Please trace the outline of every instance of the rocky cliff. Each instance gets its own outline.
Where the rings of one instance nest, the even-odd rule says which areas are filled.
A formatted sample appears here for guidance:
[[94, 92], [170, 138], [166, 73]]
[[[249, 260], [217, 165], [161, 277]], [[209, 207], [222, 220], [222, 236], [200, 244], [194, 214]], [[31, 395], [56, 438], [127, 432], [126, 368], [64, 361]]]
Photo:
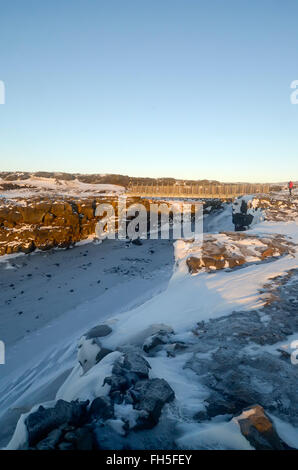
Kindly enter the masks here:
[[95, 215], [96, 205], [100, 203], [111, 203], [117, 212], [117, 198], [113, 197], [73, 199], [67, 198], [58, 198], [30, 198], [26, 200], [0, 200], [0, 255], [15, 253], [20, 252], [28, 253], [33, 251], [37, 248], [41, 250], [46, 250], [55, 247], [65, 248], [79, 241], [87, 238], [91, 235], [95, 233], [95, 226], [98, 219]]
[[[0, 199], [0, 255], [22, 252], [29, 253], [36, 249], [47, 250], [55, 247], [66, 248], [95, 234], [95, 226], [99, 219], [94, 213], [98, 204], [110, 204], [114, 207], [117, 230], [118, 207], [118, 195], [88, 196], [76, 197], [54, 194], [53, 195], [22, 197]], [[209, 214], [214, 211], [222, 211], [222, 202], [218, 200], [205, 200], [204, 205], [204, 213]], [[126, 203], [128, 208], [131, 204], [140, 203], [145, 206], [148, 214], [148, 225], [150, 221], [149, 213], [151, 200], [132, 197], [127, 199]], [[172, 203], [168, 201], [162, 201], [168, 205]]]

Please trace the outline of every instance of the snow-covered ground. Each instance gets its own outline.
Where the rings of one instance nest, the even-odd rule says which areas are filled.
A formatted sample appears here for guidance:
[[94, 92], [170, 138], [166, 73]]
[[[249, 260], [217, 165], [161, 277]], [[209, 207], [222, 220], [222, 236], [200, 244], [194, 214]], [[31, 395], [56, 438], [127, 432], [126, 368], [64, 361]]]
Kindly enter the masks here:
[[0, 178], [0, 187], [1, 189], [1, 184], [9, 184], [19, 186], [15, 189], [4, 189], [0, 190], [0, 196], [8, 199], [23, 198], [29, 198], [35, 196], [48, 196], [53, 197], [54, 195], [61, 196], [82, 197], [95, 196], [104, 193], [107, 195], [119, 194], [125, 191], [124, 187], [111, 184], [91, 184], [82, 182], [77, 179], [68, 181], [66, 180], [59, 180], [52, 178], [38, 177], [33, 175], [28, 178], [23, 180], [16, 179], [18, 180], [7, 181]]
[[[0, 267], [4, 312], [0, 326], [1, 335], [10, 345], [7, 350], [7, 365], [1, 366], [0, 391], [0, 419], [1, 425], [0, 444], [6, 444], [21, 413], [29, 412], [33, 405], [56, 398], [83, 399], [106, 394], [106, 387], [101, 389], [94, 377], [106, 377], [120, 352], [113, 352], [83, 375], [75, 358], [76, 344], [80, 336], [92, 326], [104, 322], [112, 328], [112, 333], [101, 341], [104, 347], [114, 350], [120, 346], [129, 345], [141, 346], [153, 324], [162, 324], [174, 329], [170, 342], [183, 343], [187, 346], [184, 352], [172, 355], [162, 348], [146, 358], [151, 365], [150, 378], [163, 377], [175, 392], [176, 400], [164, 409], [163, 419], [150, 434], [157, 437], [163, 422], [171, 423], [171, 435], [164, 439], [165, 448], [174, 446], [185, 449], [201, 448], [224, 449], [253, 449], [242, 435], [237, 422], [227, 415], [199, 422], [196, 415], [206, 413], [206, 404], [210, 391], [197, 372], [200, 362], [209, 361], [217, 347], [215, 337], [212, 349], [203, 350], [196, 356], [198, 341], [197, 325], [201, 322], [216, 321], [239, 312], [246, 318], [257, 312], [266, 324], [265, 313], [260, 313], [268, 300], [261, 288], [275, 277], [285, 275], [289, 270], [298, 268], [297, 246], [294, 253], [262, 263], [245, 265], [234, 270], [221, 270], [210, 273], [203, 271], [193, 275], [189, 274], [185, 261], [193, 249], [191, 243], [179, 241], [175, 245], [176, 264], [172, 259], [171, 243], [166, 241], [145, 241], [141, 247], [118, 242], [106, 242], [99, 246], [88, 245], [67, 251], [5, 259]], [[278, 222], [264, 221], [253, 227], [249, 233], [259, 235], [282, 234], [298, 245], [298, 221]], [[212, 233], [231, 229], [230, 206], [223, 211], [210, 217], [205, 226]], [[280, 435], [289, 445], [294, 446], [297, 430], [293, 424], [280, 419], [272, 413], [272, 418]], [[146, 435], [131, 433], [126, 442], [141, 448], [148, 439], [148, 430]], [[118, 422], [131, 408], [118, 409]], [[21, 433], [19, 428], [14, 443], [19, 441]], [[266, 344], [262, 352], [270, 353]], [[72, 374], [65, 380], [72, 368]]]
[[56, 250], [18, 256], [4, 256], [0, 264], [1, 300], [0, 337], [6, 344], [6, 364], [0, 366], [0, 445], [5, 442], [15, 426], [17, 418], [23, 410], [28, 410], [38, 401], [54, 397], [58, 385], [72, 366], [75, 359], [77, 341], [87, 328], [108, 318], [116, 312], [120, 313], [129, 310], [152, 297], [165, 287], [172, 273], [173, 265], [173, 254], [172, 243], [165, 241], [146, 241], [140, 246], [118, 241], [107, 240], [101, 244], [90, 243], [67, 250]]

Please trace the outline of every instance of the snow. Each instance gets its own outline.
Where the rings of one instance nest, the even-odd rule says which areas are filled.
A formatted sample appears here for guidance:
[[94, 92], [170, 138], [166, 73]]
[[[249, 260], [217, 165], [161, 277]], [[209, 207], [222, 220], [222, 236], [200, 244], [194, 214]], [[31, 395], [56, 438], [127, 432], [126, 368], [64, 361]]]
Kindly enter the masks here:
[[251, 416], [255, 414], [256, 414], [256, 409], [253, 408], [248, 410], [243, 411], [240, 415], [232, 419], [238, 423], [240, 421], [244, 419], [246, 419]]
[[114, 407], [114, 412], [118, 419], [123, 419], [121, 420], [126, 421], [129, 423], [129, 427], [132, 428], [136, 425], [137, 421], [137, 419], [140, 415], [140, 411], [134, 409], [132, 405], [130, 404], [125, 404], [127, 405], [121, 404], [115, 404]]
[[298, 267], [297, 258], [284, 257], [271, 263], [253, 265], [230, 272], [220, 271], [212, 273], [203, 273], [193, 276], [185, 274], [185, 270], [180, 269], [173, 274], [166, 290], [157, 295], [135, 309], [123, 314], [119, 317], [113, 317], [114, 324], [113, 333], [106, 341], [107, 347], [113, 348], [119, 344], [134, 343], [138, 333], [153, 323], [161, 322], [169, 325], [178, 333], [184, 332], [194, 327], [197, 322], [219, 317], [238, 309], [247, 311], [257, 309], [264, 305], [265, 301], [259, 291], [266, 282], [273, 277], [286, 273], [289, 269]]
[[[19, 198], [27, 198], [38, 195], [46, 196], [47, 195], [52, 197], [54, 192], [57, 195], [67, 195], [75, 197], [98, 195], [103, 192], [107, 195], [114, 194], [119, 194], [124, 192], [125, 188], [121, 186], [110, 184], [90, 184], [82, 182], [77, 179], [68, 181], [66, 180], [57, 180], [53, 178], [38, 177], [33, 175], [24, 180], [18, 180], [9, 181], [10, 184], [17, 184], [21, 189], [1, 190], [1, 196], [9, 200]], [[8, 183], [8, 182], [0, 178], [0, 183]]]
[[[65, 264], [59, 278], [58, 272], [50, 282], [43, 277], [49, 269], [43, 271], [42, 279], [35, 273], [34, 288], [46, 295], [46, 285], [48, 289], [46, 305], [60, 283], [75, 285], [76, 295], [74, 303], [65, 299], [65, 291], [58, 300], [52, 298], [52, 311], [56, 312], [26, 337], [24, 328], [32, 328], [35, 304], [27, 298], [27, 304], [22, 300], [16, 300], [16, 306], [33, 310], [33, 315], [28, 314], [26, 321], [12, 316], [12, 310], [7, 307], [8, 314], [0, 324], [1, 330], [10, 325], [11, 331], [6, 334], [11, 346], [7, 352], [8, 364], [3, 368], [4, 378], [0, 378], [0, 419], [5, 419], [8, 407], [30, 406], [43, 396], [45, 388], [56, 380], [56, 388], [52, 387], [52, 398], [92, 400], [97, 396], [108, 394], [109, 386], [103, 384], [104, 378], [110, 375], [114, 362], [121, 358], [121, 353], [115, 350], [84, 373], [74, 357], [78, 339], [92, 326], [105, 320], [112, 328], [112, 334], [101, 339], [104, 347], [114, 350], [120, 346], [129, 344], [140, 345], [152, 334], [162, 327], [174, 332], [175, 340], [191, 342], [193, 337], [191, 331], [199, 321], [218, 318], [236, 311], [251, 311], [262, 307], [266, 300], [260, 289], [273, 278], [298, 267], [297, 248], [294, 256], [287, 255], [270, 262], [249, 265], [230, 271], [201, 272], [192, 276], [188, 272], [185, 260], [190, 253], [196, 252], [201, 248], [191, 242], [177, 241], [174, 246], [175, 264], [172, 271], [172, 261], [166, 269], [166, 260], [170, 260], [169, 251], [162, 259], [162, 254], [170, 244], [166, 241], [145, 241], [143, 246], [131, 248], [144, 260], [140, 265], [130, 257], [130, 262], [123, 258], [123, 253], [132, 249], [116, 241], [104, 242], [96, 248], [98, 255], [92, 245], [83, 264], [77, 257], [79, 247], [69, 251], [72, 255], [69, 261], [67, 252], [55, 252]], [[175, 391], [176, 400], [165, 408], [164, 414], [176, 422], [176, 444], [181, 449], [253, 449], [241, 433], [238, 424], [228, 416], [205, 423], [197, 423], [193, 416], [204, 409], [208, 392], [199, 382], [198, 376], [184, 366], [190, 355], [185, 353], [172, 358], [166, 357], [165, 350], [146, 358], [151, 366], [150, 377], [164, 377]], [[250, 229], [249, 234], [261, 235], [282, 234], [290, 237], [294, 243], [298, 243], [298, 228], [296, 222], [268, 222], [264, 221]], [[129, 405], [116, 405], [116, 418], [107, 424], [120, 435], [124, 435], [123, 420], [128, 420], [133, 427], [137, 416]], [[276, 418], [272, 418], [285, 441], [292, 445], [297, 437], [297, 430]], [[214, 216], [209, 226], [220, 231], [225, 228], [231, 213], [231, 208], [226, 208], [218, 216], [218, 225]], [[24, 440], [24, 428], [21, 419], [10, 447]], [[150, 247], [156, 250], [159, 245], [161, 249], [153, 263], [147, 260]], [[14, 260], [16, 272], [27, 273], [26, 266], [21, 267], [19, 258]], [[115, 277], [113, 268], [118, 266], [120, 259], [124, 269]], [[124, 271], [136, 267], [135, 273], [125, 280]], [[55, 307], [61, 304], [62, 297], [65, 304], [58, 315]], [[97, 286], [94, 281], [99, 278], [107, 284]], [[95, 269], [87, 266], [96, 257]], [[20, 278], [15, 277], [16, 286], [21, 289]], [[45, 263], [54, 260], [52, 252], [49, 258], [44, 258]], [[43, 255], [39, 254], [29, 259], [42, 259]], [[60, 377], [67, 373], [68, 377], [61, 382]], [[80, 283], [86, 287], [79, 292]], [[92, 284], [92, 289], [87, 288], [87, 283]], [[90, 270], [87, 277], [84, 268]]]
[[235, 199], [234, 204], [233, 202], [232, 208], [233, 214], [236, 214], [241, 212], [241, 208], [242, 202], [243, 200], [247, 205], [247, 215], [252, 215], [253, 217], [252, 225], [254, 225], [258, 224], [264, 220], [265, 216], [264, 211], [260, 208], [256, 207], [258, 206], [258, 202], [257, 198], [254, 197], [254, 195], [247, 195]]
[[289, 446], [293, 448], [298, 449], [298, 429], [293, 426], [289, 423], [283, 421], [270, 413], [267, 413], [272, 420], [276, 428], [276, 430], [281, 439], [285, 441]]
[[78, 361], [81, 365], [84, 371], [85, 372], [91, 368], [96, 364], [96, 357], [99, 352], [101, 349], [97, 342], [92, 339], [87, 340], [87, 339], [83, 337], [79, 340], [78, 345], [78, 353], [77, 357]]
[[125, 435], [124, 425], [125, 423], [121, 420], [123, 419], [108, 419], [106, 422], [107, 425], [113, 430], [120, 435]]
[[204, 401], [208, 396], [208, 392], [198, 381], [196, 374], [189, 369], [185, 369], [184, 366], [187, 360], [191, 357], [191, 353], [182, 354], [174, 358], [167, 357], [163, 354], [159, 354], [157, 357], [147, 358], [147, 359], [151, 366], [150, 377], [163, 377], [170, 385], [175, 393], [176, 400], [175, 409], [172, 409], [168, 412], [180, 419], [190, 419], [197, 413], [205, 409]]
[[[6, 364], [0, 367], [0, 446], [6, 443], [20, 414], [19, 410], [28, 410], [38, 402], [54, 399], [57, 391], [71, 371], [76, 361], [77, 342], [84, 333], [95, 325], [107, 321], [113, 329], [112, 316], [136, 307], [164, 289], [172, 272], [172, 246], [166, 241], [144, 241], [142, 246], [107, 240], [101, 244], [90, 244], [87, 248], [75, 247], [71, 250], [56, 250], [31, 254], [9, 259], [9, 263], [13, 269], [7, 271], [5, 267], [6, 263], [0, 264], [1, 302], [0, 328], [1, 336], [6, 345]], [[120, 266], [120, 271], [111, 272], [114, 266]], [[21, 315], [16, 314], [21, 309], [25, 313]], [[75, 292], [69, 293], [70, 288]], [[45, 277], [49, 273], [51, 278]]]
[[[25, 423], [25, 421], [28, 415], [32, 412], [37, 411], [40, 405], [38, 404], [32, 408], [30, 412], [22, 414], [18, 422], [14, 433], [9, 443], [5, 448], [5, 450], [17, 450], [25, 447], [28, 441], [28, 434], [27, 429]], [[56, 404], [52, 401], [44, 403], [43, 404], [44, 408], [50, 408], [54, 406]]]
[[[232, 222], [232, 209], [231, 204], [224, 204], [222, 211], [218, 212], [217, 211], [213, 214], [207, 215], [209, 216], [204, 216], [204, 232], [211, 233], [217, 233], [224, 230], [227, 231], [234, 231], [234, 226]], [[208, 209], [208, 208], [204, 210], [206, 211]]]
[[[6, 450], [14, 450], [19, 449], [25, 446], [28, 440], [28, 434], [27, 429], [25, 424], [25, 420], [29, 413], [28, 413], [21, 415], [21, 416], [18, 422], [14, 433], [7, 447], [6, 446]], [[34, 408], [31, 410], [34, 411]]]
[[76, 399], [93, 401], [96, 397], [108, 395], [111, 386], [104, 384], [105, 377], [112, 375], [112, 370], [114, 363], [122, 357], [122, 353], [115, 351], [106, 356], [97, 364], [84, 374], [83, 374], [80, 364], [76, 365], [72, 372], [58, 391], [56, 395], [56, 400], [61, 399], [68, 401], [76, 400]]
[[238, 425], [232, 421], [226, 422], [215, 422], [207, 424], [184, 423], [179, 425], [178, 429], [182, 436], [176, 439], [176, 443], [181, 449], [228, 450], [255, 450], [244, 437], [241, 433]]
[[[0, 320], [1, 339], [5, 341], [7, 346], [19, 340], [30, 333], [41, 329], [47, 324], [66, 312], [71, 310], [78, 311], [77, 315], [86, 315], [85, 310], [91, 311], [95, 322], [97, 314], [101, 316], [109, 312], [110, 307], [98, 299], [100, 295], [108, 296], [112, 288], [118, 289], [118, 296], [113, 300], [119, 307], [119, 300], [123, 299], [124, 304], [127, 295], [138, 297], [138, 292], [145, 280], [154, 283], [153, 272], [157, 269], [161, 276], [165, 273], [170, 276], [172, 269], [172, 248], [168, 242], [145, 241], [143, 246], [138, 247], [134, 245], [126, 247], [126, 243], [108, 240], [101, 244], [91, 244], [69, 250], [57, 250], [45, 252], [34, 253], [11, 258], [6, 256], [0, 266], [1, 305], [3, 305]], [[133, 288], [128, 292], [121, 289], [120, 284], [129, 281], [135, 282], [135, 294]], [[78, 312], [79, 307], [83, 308], [83, 313]], [[83, 307], [84, 301], [89, 303]], [[149, 253], [154, 248], [154, 254]], [[17, 315], [21, 310], [23, 315]], [[68, 329], [72, 328], [70, 322]], [[119, 271], [114, 270], [118, 267]]]

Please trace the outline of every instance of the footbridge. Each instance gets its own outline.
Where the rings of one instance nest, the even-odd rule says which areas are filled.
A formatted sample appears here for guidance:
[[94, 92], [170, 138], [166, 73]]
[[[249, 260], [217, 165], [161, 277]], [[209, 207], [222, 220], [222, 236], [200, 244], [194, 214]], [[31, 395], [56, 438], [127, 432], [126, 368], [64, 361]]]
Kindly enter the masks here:
[[226, 184], [216, 185], [218, 184], [196, 185], [148, 185], [137, 184], [133, 185], [130, 185], [127, 192], [127, 195], [132, 196], [136, 196], [148, 198], [172, 198], [205, 199], [213, 199], [217, 198], [222, 199], [231, 199], [240, 196], [252, 194], [267, 194], [270, 190], [270, 185], [266, 184]]

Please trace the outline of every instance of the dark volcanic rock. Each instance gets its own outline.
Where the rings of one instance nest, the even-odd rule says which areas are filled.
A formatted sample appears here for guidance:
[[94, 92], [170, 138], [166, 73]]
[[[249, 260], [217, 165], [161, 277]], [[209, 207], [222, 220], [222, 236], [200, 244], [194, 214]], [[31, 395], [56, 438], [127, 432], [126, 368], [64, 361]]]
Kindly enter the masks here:
[[86, 334], [86, 339], [91, 339], [99, 337], [104, 337], [108, 335], [112, 332], [112, 328], [107, 325], [103, 324], [102, 325], [98, 325], [89, 330]]
[[236, 199], [233, 204], [232, 209], [232, 220], [235, 227], [235, 231], [244, 231], [248, 229], [252, 223], [256, 214], [258, 213], [258, 209], [255, 209], [251, 200], [247, 202], [245, 199], [237, 198]]
[[65, 450], [69, 451], [70, 450], [75, 450], [75, 445], [73, 443], [67, 442], [63, 442], [58, 445], [58, 450], [63, 450], [61, 451]]
[[138, 238], [133, 240], [132, 239], [132, 244], [139, 246], [141, 246], [143, 244], [141, 240]]
[[147, 417], [138, 418], [138, 422], [136, 428], [143, 429], [154, 427], [158, 422], [163, 406], [171, 401], [175, 398], [174, 392], [168, 383], [163, 379], [156, 378], [154, 379], [139, 381], [135, 386], [133, 392], [137, 404], [135, 406], [136, 409], [145, 411], [147, 413]]
[[113, 375], [104, 379], [104, 384], [106, 384], [110, 385], [110, 395], [111, 395], [115, 392], [120, 392], [124, 393], [129, 387], [130, 385], [129, 381], [126, 377], [122, 376], [119, 376]]
[[88, 426], [81, 427], [76, 429], [75, 431], [65, 434], [64, 439], [64, 444], [69, 444], [71, 445], [71, 449], [80, 450], [92, 450], [93, 448], [93, 432], [91, 428], [87, 425]]
[[36, 447], [39, 450], [54, 450], [57, 445], [59, 442], [62, 436], [62, 430], [58, 429], [55, 429], [49, 433], [48, 436], [37, 444]]
[[169, 337], [166, 333], [158, 333], [154, 335], [153, 335], [146, 339], [146, 340], [143, 345], [143, 350], [147, 353], [148, 353], [157, 347], [162, 345], [167, 344]]
[[86, 417], [86, 409], [88, 405], [88, 402], [80, 402], [76, 401], [68, 402], [59, 399], [56, 403], [54, 408], [45, 408], [41, 405], [38, 410], [32, 413], [26, 418], [25, 423], [27, 428], [28, 434], [29, 446], [34, 445], [38, 442], [43, 439], [53, 430], [64, 424], [79, 425], [85, 421]]
[[104, 397], [97, 397], [92, 403], [89, 412], [91, 417], [94, 418], [99, 418], [104, 420], [108, 419], [113, 418], [114, 414], [114, 407], [110, 397]]
[[147, 378], [151, 367], [149, 363], [139, 354], [132, 351], [127, 353], [124, 356], [123, 367], [130, 372], [135, 374], [141, 378]]
[[92, 450], [94, 446], [93, 444], [94, 442], [93, 433], [91, 429], [87, 426], [82, 427], [76, 430], [76, 436], [77, 438], [75, 442], [76, 448], [76, 450]]
[[[193, 356], [187, 361], [186, 366], [192, 369], [199, 377], [200, 383], [206, 386], [210, 393], [206, 400], [206, 412], [200, 413], [196, 418], [200, 420], [211, 418], [220, 414], [237, 415], [244, 409], [257, 403], [266, 410], [283, 420], [297, 426], [298, 422], [298, 401], [297, 392], [298, 370], [291, 362], [291, 355], [279, 351], [278, 342], [283, 341], [288, 342], [288, 337], [298, 331], [297, 303], [298, 271], [294, 270], [285, 277], [276, 279], [275, 283], [271, 282], [267, 297], [274, 299], [257, 311], [238, 312], [205, 322], [200, 322], [194, 332], [194, 338], [198, 338], [192, 346], [188, 346], [188, 350], [193, 352]], [[273, 348], [272, 353], [261, 346], [277, 344], [275, 353]]]
[[107, 348], [101, 347], [100, 351], [97, 353], [96, 358], [96, 363], [100, 362], [103, 358], [112, 352], [113, 351]]

